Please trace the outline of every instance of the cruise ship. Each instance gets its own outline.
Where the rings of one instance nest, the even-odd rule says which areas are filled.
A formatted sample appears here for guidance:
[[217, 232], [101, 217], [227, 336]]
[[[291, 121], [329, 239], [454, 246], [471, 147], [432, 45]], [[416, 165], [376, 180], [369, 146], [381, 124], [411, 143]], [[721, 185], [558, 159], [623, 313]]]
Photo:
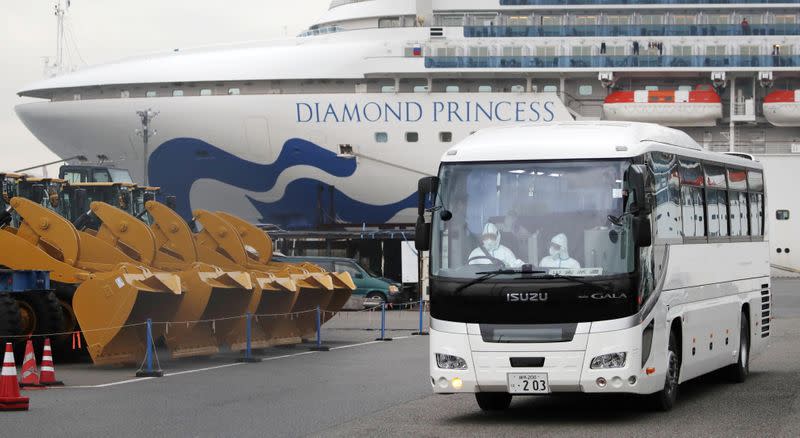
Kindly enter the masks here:
[[[175, 50], [78, 70], [32, 84], [17, 93], [40, 101], [18, 105], [15, 112], [33, 134], [59, 156], [109, 160], [178, 199], [179, 212], [188, 217], [193, 208], [227, 210], [255, 222], [276, 224], [288, 230], [414, 223], [416, 180], [436, 172], [442, 152], [479, 129], [495, 125], [586, 120], [646, 121], [681, 128], [709, 150], [750, 154], [767, 164], [771, 219], [776, 264], [796, 267], [792, 213], [800, 214], [791, 177], [800, 167], [800, 0], [334, 0], [322, 18], [297, 37], [272, 41]], [[137, 111], [148, 110], [158, 114], [151, 125], [158, 130], [146, 153], [135, 131], [142, 127]]]

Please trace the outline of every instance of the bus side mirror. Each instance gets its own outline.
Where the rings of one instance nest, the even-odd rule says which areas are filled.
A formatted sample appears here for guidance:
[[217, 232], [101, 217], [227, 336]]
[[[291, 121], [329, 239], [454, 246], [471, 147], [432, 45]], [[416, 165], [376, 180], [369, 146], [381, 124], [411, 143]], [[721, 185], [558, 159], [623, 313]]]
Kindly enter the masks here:
[[167, 196], [165, 199], [165, 205], [172, 210], [175, 210], [177, 205], [177, 200], [176, 196]]
[[418, 187], [418, 217], [415, 229], [415, 246], [418, 251], [427, 251], [430, 249], [431, 229], [431, 224], [426, 222], [425, 217], [426, 207], [429, 196], [433, 199], [432, 204], [435, 203], [435, 196], [438, 191], [440, 181], [438, 177], [426, 177], [419, 180]]
[[638, 217], [633, 219], [633, 230], [636, 241], [638, 247], [643, 248], [650, 247], [653, 242], [651, 219], [642, 217]]
[[651, 213], [652, 191], [652, 183], [649, 170], [646, 165], [632, 165], [628, 172], [628, 182], [630, 190], [634, 191], [635, 203], [637, 208], [636, 213], [639, 216], [645, 216]]
[[424, 216], [426, 204], [428, 199], [428, 196], [431, 195], [433, 205], [435, 196], [438, 191], [440, 180], [438, 177], [426, 177], [420, 179], [418, 183], [418, 216]]

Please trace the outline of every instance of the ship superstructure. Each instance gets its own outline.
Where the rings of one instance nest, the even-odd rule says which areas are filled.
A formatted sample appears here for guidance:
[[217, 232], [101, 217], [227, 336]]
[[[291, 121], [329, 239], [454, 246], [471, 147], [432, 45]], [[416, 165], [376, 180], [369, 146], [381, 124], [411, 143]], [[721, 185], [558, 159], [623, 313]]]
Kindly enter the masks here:
[[[413, 223], [415, 182], [421, 175], [435, 173], [437, 160], [452, 144], [489, 125], [600, 119], [646, 121], [681, 127], [707, 149], [754, 154], [777, 163], [775, 173], [792, 172], [784, 158], [800, 152], [800, 0], [699, 1], [611, 0], [334, 0], [324, 17], [298, 37], [281, 40], [175, 51], [88, 68], [31, 85], [18, 94], [44, 100], [16, 107], [20, 118], [41, 141], [62, 157], [103, 155], [182, 199], [181, 213], [197, 207], [229, 210], [255, 221], [310, 228], [348, 224]], [[136, 111], [150, 108], [158, 112], [158, 135], [147, 159], [143, 158]]]

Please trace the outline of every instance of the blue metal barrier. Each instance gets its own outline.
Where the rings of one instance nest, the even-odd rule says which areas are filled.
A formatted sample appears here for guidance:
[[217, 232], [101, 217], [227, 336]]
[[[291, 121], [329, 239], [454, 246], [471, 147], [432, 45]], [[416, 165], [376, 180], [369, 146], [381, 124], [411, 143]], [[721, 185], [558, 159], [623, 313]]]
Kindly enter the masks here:
[[330, 347], [322, 345], [321, 336], [321, 311], [320, 306], [316, 306], [316, 342], [314, 346], [309, 349], [312, 351], [330, 351]]
[[237, 359], [237, 362], [242, 363], [257, 363], [263, 360], [259, 357], [254, 357], [252, 353], [252, 314], [246, 312], [246, 342], [245, 353], [244, 357]]
[[377, 338], [376, 341], [392, 341], [392, 338], [387, 338], [385, 334], [385, 330], [386, 310], [386, 304], [385, 302], [381, 302], [381, 334], [380, 338]]

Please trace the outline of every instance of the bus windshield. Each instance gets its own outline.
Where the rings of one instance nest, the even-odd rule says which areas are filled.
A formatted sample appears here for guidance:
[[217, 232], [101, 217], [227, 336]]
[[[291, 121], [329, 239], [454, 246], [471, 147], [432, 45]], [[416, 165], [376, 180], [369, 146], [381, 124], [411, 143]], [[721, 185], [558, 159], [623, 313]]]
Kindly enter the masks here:
[[528, 265], [537, 271], [565, 276], [591, 277], [627, 274], [635, 269], [634, 243], [631, 230], [632, 216], [625, 213], [629, 203], [624, 179], [630, 160], [596, 160], [588, 161], [567, 160], [562, 161], [444, 164], [441, 170], [441, 182], [433, 224], [433, 237], [431, 255], [433, 276], [471, 279], [497, 269], [515, 270]]

